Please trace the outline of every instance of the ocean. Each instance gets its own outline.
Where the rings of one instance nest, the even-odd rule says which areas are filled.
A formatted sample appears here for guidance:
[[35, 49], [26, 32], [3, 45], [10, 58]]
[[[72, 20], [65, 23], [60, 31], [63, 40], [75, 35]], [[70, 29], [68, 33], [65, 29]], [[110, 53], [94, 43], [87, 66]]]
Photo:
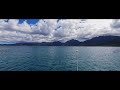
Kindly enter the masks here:
[[106, 47], [90, 46], [92, 47], [84, 46], [0, 46], [0, 71], [120, 71], [120, 47]]

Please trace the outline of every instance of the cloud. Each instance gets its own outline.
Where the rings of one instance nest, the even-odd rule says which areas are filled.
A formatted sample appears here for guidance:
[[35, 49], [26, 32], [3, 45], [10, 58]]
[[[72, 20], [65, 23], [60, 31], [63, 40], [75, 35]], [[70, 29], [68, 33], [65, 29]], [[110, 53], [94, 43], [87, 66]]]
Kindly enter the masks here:
[[82, 41], [93, 38], [94, 37], [104, 35], [120, 35], [120, 20], [116, 19], [115, 20], [113, 19], [41, 19], [35, 24], [28, 24], [27, 21], [22, 22], [24, 23], [19, 23], [19, 20], [17, 19], [0, 19], [0, 43], [3, 42], [9, 42], [13, 43], [25, 41], [23, 42], [45, 42], [58, 41], [65, 42], [71, 39], [75, 39], [77, 40]]
[[55, 19], [43, 19], [45, 20], [41, 20], [36, 23], [36, 25], [32, 25], [31, 28], [32, 26], [32, 34], [38, 34], [45, 35], [49, 35], [53, 33], [55, 28], [56, 28], [57, 24], [57, 20]]
[[116, 29], [120, 29], [120, 20], [119, 19], [115, 19], [111, 25], [112, 28]]

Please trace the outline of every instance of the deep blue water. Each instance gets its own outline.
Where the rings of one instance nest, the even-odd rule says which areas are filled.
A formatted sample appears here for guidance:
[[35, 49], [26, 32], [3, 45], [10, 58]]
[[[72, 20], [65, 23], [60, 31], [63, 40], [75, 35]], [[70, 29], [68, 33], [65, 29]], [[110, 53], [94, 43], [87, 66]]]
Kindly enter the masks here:
[[76, 70], [81, 71], [120, 71], [120, 47], [89, 47], [63, 46], [23, 46], [0, 46], [0, 71], [78, 71]]

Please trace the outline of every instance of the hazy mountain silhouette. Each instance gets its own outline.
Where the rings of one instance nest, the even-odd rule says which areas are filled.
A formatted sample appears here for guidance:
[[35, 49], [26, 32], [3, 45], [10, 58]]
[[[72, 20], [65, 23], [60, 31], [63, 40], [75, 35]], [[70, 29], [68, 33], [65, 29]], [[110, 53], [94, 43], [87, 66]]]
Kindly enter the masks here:
[[100, 45], [105, 46], [120, 46], [120, 36], [98, 36], [100, 37], [96, 37], [89, 40], [87, 40], [80, 44], [83, 45], [89, 45], [87, 46], [95, 45], [102, 46]]
[[87, 40], [83, 42], [79, 42], [78, 40], [74, 40], [74, 39], [68, 41], [64, 43], [58, 42], [60, 41], [50, 42], [44, 42], [40, 43], [36, 42], [22, 42], [14, 44], [8, 44], [11, 45], [28, 45], [33, 46], [31, 45], [35, 46], [33, 45], [38, 46], [36, 45], [41, 46], [120, 46], [120, 36], [98, 36], [100, 37], [95, 37], [91, 39]]
[[64, 43], [64, 46], [79, 46], [80, 44], [81, 43], [77, 40], [71, 39], [73, 40], [70, 40]]

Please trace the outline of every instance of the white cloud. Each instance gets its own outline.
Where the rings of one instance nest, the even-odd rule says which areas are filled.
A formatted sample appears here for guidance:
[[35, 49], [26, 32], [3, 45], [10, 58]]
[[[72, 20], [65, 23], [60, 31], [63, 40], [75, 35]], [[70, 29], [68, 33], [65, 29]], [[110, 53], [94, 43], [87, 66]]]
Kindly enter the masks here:
[[32, 34], [36, 34], [49, 35], [53, 33], [55, 28], [56, 28], [57, 24], [57, 20], [53, 19], [54, 20], [50, 19], [43, 19], [45, 20], [41, 20], [36, 23], [36, 25], [32, 25], [31, 28], [32, 26]]
[[57, 22], [57, 19], [43, 19], [39, 20], [36, 24], [31, 24], [33, 25], [28, 24], [25, 20], [24, 22], [20, 24], [18, 19], [8, 19], [10, 20], [4, 19], [0, 19], [0, 42], [22, 42], [20, 41], [29, 42], [45, 42], [56, 41], [60, 41], [64, 42], [71, 39], [76, 39], [80, 41], [84, 41], [84, 40], [92, 38], [97, 36], [104, 35], [119, 35], [120, 37], [120, 20], [116, 19], [117, 20], [109, 19], [62, 19]]

